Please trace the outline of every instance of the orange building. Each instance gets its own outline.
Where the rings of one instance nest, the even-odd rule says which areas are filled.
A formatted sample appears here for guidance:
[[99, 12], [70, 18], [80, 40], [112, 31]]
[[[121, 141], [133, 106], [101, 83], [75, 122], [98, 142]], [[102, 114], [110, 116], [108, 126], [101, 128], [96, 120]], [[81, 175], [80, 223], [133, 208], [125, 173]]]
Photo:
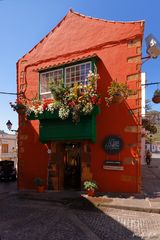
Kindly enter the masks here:
[[[140, 165], [141, 129], [141, 53], [144, 25], [144, 21], [128, 22], [120, 22], [108, 21], [85, 16], [70, 10], [60, 23], [29, 52], [18, 61], [17, 66], [17, 89], [18, 93], [23, 92], [23, 96], [28, 102], [35, 97], [42, 99], [51, 97], [51, 93], [48, 87], [48, 81], [56, 81], [61, 78], [67, 86], [68, 83], [84, 83], [89, 70], [97, 71], [100, 77], [97, 84], [97, 90], [101, 96], [101, 103], [99, 107], [95, 107], [92, 113], [88, 116], [83, 116], [79, 123], [75, 124], [70, 119], [62, 120], [57, 116], [53, 116], [41, 113], [35, 117], [30, 116], [27, 120], [24, 114], [19, 114], [18, 155], [19, 155], [18, 178], [18, 185], [19, 189], [34, 189], [34, 177], [40, 177], [45, 179], [46, 189], [54, 190], [73, 189], [83, 189], [83, 181], [91, 179], [96, 181], [99, 187], [99, 191], [124, 192], [136, 192], [140, 191], [141, 176]], [[107, 107], [105, 100], [108, 87], [114, 81], [123, 83], [136, 92], [120, 103], [114, 103]]]

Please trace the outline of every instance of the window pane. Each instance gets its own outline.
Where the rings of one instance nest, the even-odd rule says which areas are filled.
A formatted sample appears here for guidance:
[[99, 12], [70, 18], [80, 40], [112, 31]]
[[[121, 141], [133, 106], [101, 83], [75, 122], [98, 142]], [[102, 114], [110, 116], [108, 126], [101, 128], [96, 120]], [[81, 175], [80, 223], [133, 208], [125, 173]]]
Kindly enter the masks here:
[[84, 83], [86, 78], [87, 78], [87, 76], [89, 72], [90, 69], [91, 71], [91, 62], [86, 62], [88, 63], [78, 64], [70, 67], [66, 67], [65, 70], [65, 82], [66, 84], [78, 82], [78, 83], [80, 82]]
[[63, 78], [63, 69], [60, 69], [52, 71], [45, 73], [41, 73], [40, 76], [40, 92], [41, 98], [49, 98], [51, 97], [51, 93], [49, 87], [49, 82], [52, 81], [57, 81], [55, 82], [62, 80]]

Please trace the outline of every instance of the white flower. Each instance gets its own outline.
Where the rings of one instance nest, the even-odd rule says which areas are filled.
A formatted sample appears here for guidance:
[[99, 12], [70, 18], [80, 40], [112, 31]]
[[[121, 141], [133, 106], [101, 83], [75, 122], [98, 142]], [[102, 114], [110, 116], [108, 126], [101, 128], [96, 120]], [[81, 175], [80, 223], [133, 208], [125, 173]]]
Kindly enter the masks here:
[[52, 103], [48, 104], [48, 105], [46, 110], [51, 111], [49, 112], [53, 113], [55, 109], [53, 103]]
[[93, 108], [93, 107], [92, 103], [85, 103], [87, 104], [83, 107], [82, 112], [86, 115], [92, 112]]
[[64, 104], [61, 108], [60, 106], [59, 113], [59, 117], [63, 120], [67, 119], [69, 115], [69, 113], [70, 111], [68, 106], [64, 106]]

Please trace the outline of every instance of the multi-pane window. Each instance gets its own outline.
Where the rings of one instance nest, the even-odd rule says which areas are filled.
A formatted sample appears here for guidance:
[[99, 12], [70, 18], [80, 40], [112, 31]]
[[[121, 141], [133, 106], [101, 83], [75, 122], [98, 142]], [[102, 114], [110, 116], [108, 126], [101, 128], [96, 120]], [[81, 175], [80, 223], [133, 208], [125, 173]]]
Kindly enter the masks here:
[[85, 83], [86, 78], [89, 72], [90, 69], [91, 71], [91, 62], [88, 62], [84, 63], [71, 66], [65, 68], [65, 84], [69, 84], [71, 85], [75, 83]]
[[50, 98], [51, 96], [51, 92], [49, 88], [49, 82], [53, 82], [53, 81], [57, 82], [63, 80], [63, 69], [58, 69], [56, 70], [43, 73], [40, 74], [40, 97], [43, 98]]
[[[91, 61], [89, 61], [87, 62], [70, 66], [54, 70], [46, 72], [40, 73], [40, 97], [41, 99], [46, 98], [51, 98], [51, 92], [49, 88], [49, 82], [57, 82], [63, 80], [65, 85], [71, 85], [71, 86], [75, 83], [86, 83], [86, 79], [88, 74], [91, 69], [92, 66]], [[65, 76], [65, 78], [62, 77]]]

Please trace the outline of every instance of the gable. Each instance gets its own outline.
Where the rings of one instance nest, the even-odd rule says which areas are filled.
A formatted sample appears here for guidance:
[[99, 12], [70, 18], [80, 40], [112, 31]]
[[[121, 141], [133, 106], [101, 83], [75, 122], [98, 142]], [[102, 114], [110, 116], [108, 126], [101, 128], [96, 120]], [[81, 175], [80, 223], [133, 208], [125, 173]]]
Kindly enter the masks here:
[[138, 38], [142, 39], [143, 31], [143, 21], [135, 22], [112, 22], [93, 18], [80, 15], [70, 10], [69, 12], [55, 28], [26, 55], [21, 59], [27, 59], [30, 63], [37, 62], [43, 59], [57, 58], [61, 56], [67, 56], [71, 54], [77, 54], [82, 52], [86, 52], [90, 50], [97, 50], [108, 45], [115, 44], [128, 40]]

